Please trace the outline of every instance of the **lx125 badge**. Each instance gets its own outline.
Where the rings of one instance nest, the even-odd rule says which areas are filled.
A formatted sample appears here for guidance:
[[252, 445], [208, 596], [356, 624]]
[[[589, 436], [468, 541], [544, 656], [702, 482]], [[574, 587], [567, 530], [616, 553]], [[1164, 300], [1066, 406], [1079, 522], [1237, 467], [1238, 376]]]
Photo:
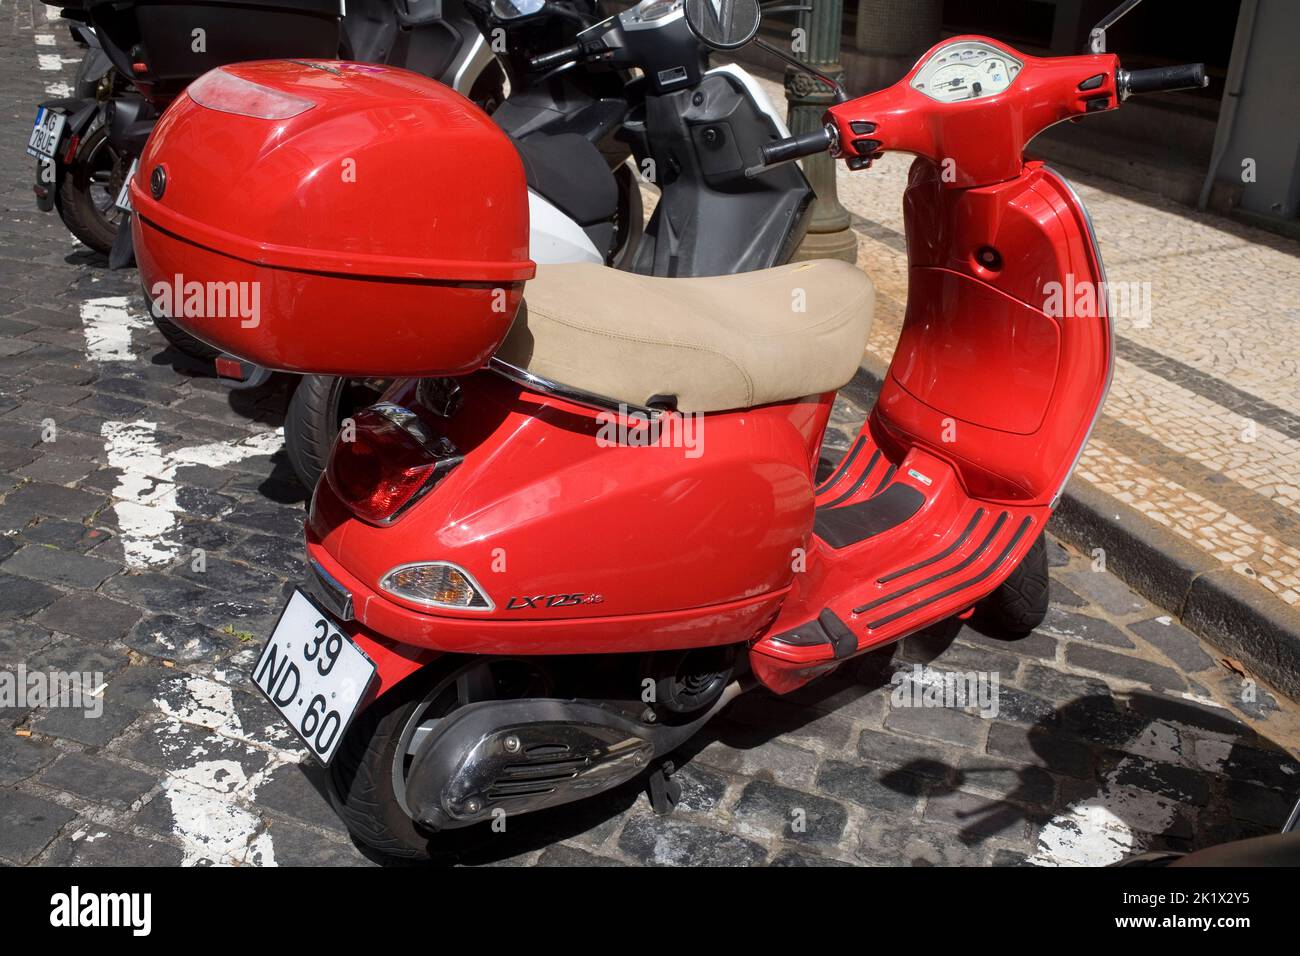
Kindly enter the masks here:
[[511, 596], [506, 605], [506, 610], [513, 610], [529, 608], [538, 609], [549, 609], [571, 607], [587, 604], [597, 604], [603, 602], [603, 596], [598, 594], [570, 593], [529, 596]]

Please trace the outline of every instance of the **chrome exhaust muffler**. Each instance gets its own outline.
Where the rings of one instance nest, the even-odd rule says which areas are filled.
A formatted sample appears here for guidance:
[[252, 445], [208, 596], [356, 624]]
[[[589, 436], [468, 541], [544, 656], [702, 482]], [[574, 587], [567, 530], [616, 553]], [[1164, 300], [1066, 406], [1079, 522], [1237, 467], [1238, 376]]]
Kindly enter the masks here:
[[504, 815], [532, 812], [591, 796], [629, 781], [694, 735], [713, 715], [755, 684], [749, 675], [731, 682], [712, 706], [690, 721], [677, 724], [650, 724], [595, 701], [537, 698], [481, 702], [466, 706], [443, 719], [414, 757], [407, 775], [406, 800], [414, 819], [435, 830], [463, 827]]

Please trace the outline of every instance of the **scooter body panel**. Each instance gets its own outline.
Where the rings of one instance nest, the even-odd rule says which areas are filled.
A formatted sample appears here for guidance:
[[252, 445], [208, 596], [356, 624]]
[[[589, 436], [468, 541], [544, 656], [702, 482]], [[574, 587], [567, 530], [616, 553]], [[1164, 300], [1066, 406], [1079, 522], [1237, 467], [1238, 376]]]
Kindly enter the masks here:
[[1083, 448], [1107, 392], [1114, 357], [1102, 266], [1086, 212], [1066, 182], [1039, 163], [1026, 164], [1016, 178], [983, 188], [947, 189], [939, 166], [921, 157], [913, 167], [904, 206], [910, 265], [908, 311], [895, 353], [874, 409], [841, 468], [818, 489], [816, 521], [807, 574], [797, 576], [778, 619], [750, 652], [751, 669], [772, 691], [789, 692], [826, 671], [844, 657], [874, 649], [968, 609], [1002, 583], [1034, 544]]
[[[896, 449], [918, 444], [955, 465], [969, 494], [992, 500], [1046, 505], [1052, 503], [1064, 483], [1107, 390], [1111, 363], [1111, 331], [1100, 259], [1092, 243], [1085, 212], [1065, 182], [1039, 163], [1029, 163], [1019, 177], [993, 186], [967, 190], [945, 190], [938, 167], [918, 159], [904, 200], [909, 252], [909, 306], [902, 333], [874, 412], [884, 442]], [[997, 268], [985, 266], [980, 257], [989, 257]]]
[[603, 264], [605, 260], [581, 226], [536, 191], [529, 189], [528, 194], [529, 228], [529, 257], [534, 263], [541, 264], [584, 262]]
[[793, 164], [772, 168], [753, 178], [744, 175], [746, 167], [761, 146], [780, 136], [780, 129], [752, 88], [756, 84], [741, 71], [711, 70], [696, 87], [646, 97], [645, 110], [654, 181], [660, 184], [663, 194], [645, 229], [631, 271], [656, 276], [703, 276], [746, 272], [787, 263], [807, 231], [815, 196], [800, 168]]
[[[318, 487], [307, 527], [311, 555], [351, 589], [357, 620], [387, 635], [446, 650], [507, 653], [595, 653], [732, 643], [756, 637], [792, 580], [796, 558], [809, 543], [813, 514], [812, 473], [830, 396], [690, 419], [666, 413], [656, 421], [596, 410], [526, 389], [490, 372], [464, 380], [464, 407], [436, 426], [465, 459], [410, 511], [385, 528], [352, 518], [327, 481]], [[465, 570], [490, 597], [491, 610], [437, 610], [380, 592], [379, 581], [396, 566], [442, 560]], [[418, 409], [414, 385], [399, 386], [388, 399]], [[647, 444], [658, 427], [658, 444]]]

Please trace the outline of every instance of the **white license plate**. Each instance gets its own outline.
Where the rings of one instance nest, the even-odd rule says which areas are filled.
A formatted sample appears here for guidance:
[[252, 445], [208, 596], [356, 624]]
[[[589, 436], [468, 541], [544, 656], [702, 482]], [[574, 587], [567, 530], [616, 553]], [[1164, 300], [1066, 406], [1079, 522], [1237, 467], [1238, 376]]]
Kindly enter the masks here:
[[115, 206], [122, 211], [129, 213], [133, 211], [131, 205], [129, 188], [138, 168], [138, 159], [133, 159], [122, 185], [115, 200]]
[[295, 590], [253, 669], [252, 679], [320, 762], [328, 767], [374, 676], [375, 667], [371, 660], [334, 626], [333, 620], [302, 592]]
[[67, 117], [56, 111], [41, 107], [38, 111], [26, 150], [28, 154], [39, 160], [54, 161], [67, 121]]

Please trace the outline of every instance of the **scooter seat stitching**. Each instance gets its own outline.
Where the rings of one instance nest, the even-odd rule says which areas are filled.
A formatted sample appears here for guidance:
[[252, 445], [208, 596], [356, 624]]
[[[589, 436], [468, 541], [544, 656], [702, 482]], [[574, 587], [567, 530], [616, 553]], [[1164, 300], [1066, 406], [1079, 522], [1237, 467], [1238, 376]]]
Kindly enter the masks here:
[[669, 347], [715, 355], [733, 366], [744, 382], [746, 393], [746, 405], [752, 402], [754, 391], [753, 380], [744, 368], [722, 350], [711, 347], [675, 341], [654, 340], [649, 338], [618, 333], [612, 333], [608, 330], [596, 328], [562, 318], [544, 309], [529, 306], [531, 311], [535, 312], [552, 321], [569, 328], [593, 334], [616, 341], [634, 342], [640, 344]]

